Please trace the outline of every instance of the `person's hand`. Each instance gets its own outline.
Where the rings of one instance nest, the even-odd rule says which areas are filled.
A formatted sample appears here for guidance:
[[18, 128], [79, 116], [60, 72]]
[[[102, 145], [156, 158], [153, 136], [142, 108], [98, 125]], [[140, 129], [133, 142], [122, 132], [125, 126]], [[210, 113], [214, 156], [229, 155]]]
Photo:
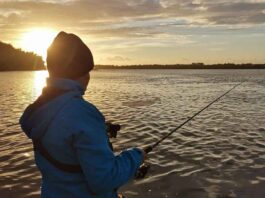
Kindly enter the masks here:
[[142, 147], [144, 148], [138, 148], [142, 153], [142, 163], [144, 163], [144, 162], [147, 158], [147, 153], [145, 152], [145, 148], [147, 147]]
[[141, 148], [137, 148], [142, 152], [142, 164], [138, 169], [135, 175], [135, 179], [139, 179], [144, 178], [150, 168], [150, 165], [149, 165], [145, 163], [144, 163], [147, 158], [148, 151], [149, 153], [151, 148], [152, 151], [152, 147], [150, 146], [145, 146]]

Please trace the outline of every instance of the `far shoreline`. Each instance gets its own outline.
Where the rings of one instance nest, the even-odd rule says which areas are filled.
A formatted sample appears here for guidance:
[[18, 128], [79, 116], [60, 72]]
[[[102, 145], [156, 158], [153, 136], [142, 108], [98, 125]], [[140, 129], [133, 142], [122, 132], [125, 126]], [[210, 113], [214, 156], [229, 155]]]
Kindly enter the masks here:
[[162, 65], [158, 64], [142, 65], [120, 65], [122, 66], [115, 65], [97, 65], [96, 64], [95, 69], [265, 69], [265, 64], [254, 64], [250, 63], [244, 64], [236, 64], [232, 63], [220, 64], [207, 64], [207, 65], [203, 63], [194, 63], [190, 64], [178, 64]]
[[[212, 64], [206, 65], [202, 63], [194, 63], [192, 64], [184, 64], [164, 65], [157, 64], [149, 65], [95, 65], [94, 70], [108, 70], [106, 69], [113, 70], [134, 69], [167, 69], [165, 70], [169, 69], [196, 70], [205, 70], [203, 69], [210, 70], [218, 69], [223, 70], [242, 70], [261, 69], [265, 69], [265, 64], [250, 64], [252, 63], [244, 64], [235, 64], [231, 63], [223, 64]], [[1, 70], [1, 66], [0, 68], [0, 72], [8, 72], [29, 71], [47, 71], [46, 69], [34, 70], [23, 69], [19, 70], [15, 69], [7, 70]]]

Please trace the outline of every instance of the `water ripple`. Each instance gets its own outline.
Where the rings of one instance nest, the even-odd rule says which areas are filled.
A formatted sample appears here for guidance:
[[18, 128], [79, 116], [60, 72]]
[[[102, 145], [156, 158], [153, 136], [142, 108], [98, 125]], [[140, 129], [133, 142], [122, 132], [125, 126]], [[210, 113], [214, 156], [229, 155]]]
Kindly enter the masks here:
[[[122, 130], [118, 135], [118, 139], [113, 141], [116, 152], [132, 146], [141, 146], [152, 143], [162, 137], [193, 114], [240, 81], [247, 79], [249, 80], [208, 109], [159, 145], [150, 156], [148, 161], [152, 166], [146, 179], [139, 181], [133, 181], [120, 189], [128, 198], [139, 197], [168, 197], [193, 198], [250, 197], [261, 198], [265, 197], [264, 187], [265, 183], [265, 96], [265, 71], [252, 70], [248, 71], [231, 70], [139, 70], [123, 70], [117, 71], [105, 70], [92, 72], [90, 87], [84, 98], [95, 104], [104, 114], [107, 120], [122, 124]], [[31, 143], [22, 133], [17, 123], [23, 109], [37, 97], [39, 91], [34, 84], [34, 72], [6, 72], [0, 74], [0, 84], [1, 88], [0, 103], [1, 112], [0, 117], [0, 189], [1, 197], [39, 197], [40, 185], [40, 175], [35, 166]]]

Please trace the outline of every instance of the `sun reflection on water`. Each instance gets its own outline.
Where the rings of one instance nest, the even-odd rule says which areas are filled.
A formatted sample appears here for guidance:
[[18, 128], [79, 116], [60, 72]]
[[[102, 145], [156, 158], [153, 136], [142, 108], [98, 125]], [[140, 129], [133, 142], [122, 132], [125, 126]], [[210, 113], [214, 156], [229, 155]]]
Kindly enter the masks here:
[[37, 97], [41, 94], [43, 87], [47, 86], [46, 85], [46, 78], [49, 76], [47, 71], [36, 71], [34, 74], [34, 93], [35, 97]]

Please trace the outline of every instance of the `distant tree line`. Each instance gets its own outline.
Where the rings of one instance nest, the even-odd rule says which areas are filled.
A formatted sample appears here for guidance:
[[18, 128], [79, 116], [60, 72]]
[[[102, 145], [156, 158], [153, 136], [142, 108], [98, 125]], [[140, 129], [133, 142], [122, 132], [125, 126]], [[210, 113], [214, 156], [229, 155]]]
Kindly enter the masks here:
[[119, 66], [115, 65], [97, 65], [96, 64], [95, 69], [265, 69], [265, 64], [251, 64], [253, 63], [239, 64], [230, 63], [220, 64], [212, 64], [206, 65], [203, 63], [193, 63], [191, 64], [182, 64], [162, 65], [157, 64], [145, 65], [124, 65]]
[[39, 56], [32, 52], [27, 52], [23, 51], [20, 49], [15, 49], [12, 45], [1, 42], [0, 43], [0, 71], [18, 71], [37, 70], [41, 70], [45, 69], [44, 62], [41, 56]]

